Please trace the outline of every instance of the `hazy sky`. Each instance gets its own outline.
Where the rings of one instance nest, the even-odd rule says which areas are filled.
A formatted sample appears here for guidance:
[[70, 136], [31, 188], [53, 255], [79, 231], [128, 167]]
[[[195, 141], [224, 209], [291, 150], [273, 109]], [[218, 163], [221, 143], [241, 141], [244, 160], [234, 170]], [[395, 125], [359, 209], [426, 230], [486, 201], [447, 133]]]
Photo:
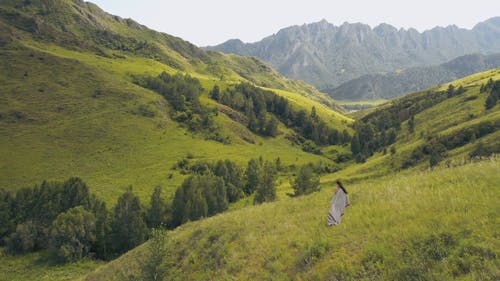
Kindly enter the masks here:
[[344, 22], [360, 22], [368, 24], [373, 27], [383, 22], [388, 23], [398, 28], [406, 28], [413, 27], [421, 31], [437, 26], [446, 26], [452, 24], [469, 29], [479, 22], [495, 16], [500, 16], [500, 0], [378, 0], [306, 0], [302, 1], [294, 0], [249, 0], [245, 1], [227, 0], [91, 0], [109, 13], [126, 18], [131, 18], [153, 29], [180, 37], [199, 46], [213, 45], [221, 43], [229, 39], [238, 38], [246, 42], [254, 42], [275, 33], [280, 29], [288, 26], [314, 22], [324, 19], [336, 25], [340, 25]]

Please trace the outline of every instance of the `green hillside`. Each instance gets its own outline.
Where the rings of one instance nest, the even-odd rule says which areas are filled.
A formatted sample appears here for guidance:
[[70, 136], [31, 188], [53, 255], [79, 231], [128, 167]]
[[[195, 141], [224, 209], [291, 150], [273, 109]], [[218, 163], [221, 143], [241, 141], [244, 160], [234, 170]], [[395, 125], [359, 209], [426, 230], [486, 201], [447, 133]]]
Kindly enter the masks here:
[[[167, 252], [162, 266], [169, 280], [350, 280], [494, 280], [499, 275], [498, 213], [498, 201], [500, 189], [499, 159], [452, 168], [445, 168], [424, 172], [380, 178], [347, 186], [352, 205], [348, 207], [341, 224], [337, 227], [329, 228], [325, 226], [333, 186], [326, 182], [322, 191], [313, 195], [294, 199], [284, 199], [278, 202], [244, 209], [219, 215], [199, 222], [189, 223], [167, 234]], [[148, 262], [143, 260], [148, 248], [147, 243], [86, 276], [83, 280], [126, 280], [126, 277], [140, 276], [139, 264]]]
[[[448, 94], [450, 85], [444, 85], [392, 101], [359, 117], [361, 121], [368, 122], [383, 114], [399, 109], [399, 114], [415, 112], [413, 133], [409, 131], [407, 121], [403, 122], [394, 144], [395, 153], [376, 152], [363, 163], [348, 165], [344, 170], [322, 177], [322, 191], [306, 197], [289, 198], [290, 187], [286, 184], [280, 185], [278, 202], [237, 210], [200, 221], [186, 224], [166, 234], [166, 249], [160, 269], [172, 280], [229, 280], [233, 279], [322, 280], [496, 280], [499, 275], [498, 229], [499, 163], [498, 157], [482, 160], [470, 161], [481, 145], [485, 154], [498, 153], [498, 128], [499, 115], [498, 106], [488, 109], [484, 108], [488, 93], [480, 90], [491, 80], [500, 79], [500, 70], [492, 70], [452, 82], [456, 90]], [[149, 242], [86, 276], [83, 280], [116, 280], [141, 277], [148, 261]], [[427, 142], [462, 139], [462, 132], [475, 129], [477, 125], [486, 123], [494, 127], [493, 132], [479, 133], [477, 138], [443, 153], [441, 161], [429, 170], [429, 157], [420, 158], [412, 166], [402, 167], [414, 151]], [[341, 225], [333, 228], [325, 227], [325, 221], [334, 183], [339, 178], [347, 180], [352, 204], [347, 210]], [[400, 110], [399, 105], [409, 105], [408, 111]], [[418, 109], [409, 109], [418, 104]]]
[[[0, 154], [2, 158], [0, 177], [0, 186], [8, 190], [14, 190], [46, 180], [62, 180], [72, 176], [79, 176], [89, 183], [94, 193], [111, 203], [131, 184], [143, 200], [149, 196], [155, 185], [163, 185], [170, 195], [186, 176], [172, 169], [173, 165], [188, 156], [196, 161], [211, 161], [219, 159], [231, 159], [244, 166], [249, 158], [262, 156], [270, 160], [279, 157], [285, 165], [297, 165], [308, 162], [331, 161], [324, 157], [304, 152], [299, 146], [286, 139], [295, 132], [279, 123], [280, 134], [273, 138], [256, 135], [241, 124], [228, 117], [229, 112], [206, 96], [215, 84], [224, 89], [245, 81], [270, 89], [287, 98], [295, 107], [310, 111], [314, 105], [320, 116], [333, 127], [343, 131], [351, 121], [331, 109], [339, 109], [329, 98], [303, 82], [286, 79], [265, 64], [255, 59], [202, 51], [189, 43], [177, 38], [150, 30], [132, 21], [107, 14], [94, 5], [86, 2], [57, 0], [53, 1], [32, 1], [21, 4], [17, 1], [5, 1], [0, 5], [1, 53], [3, 63], [0, 67], [1, 102], [0, 109]], [[200, 80], [204, 89], [200, 101], [209, 108], [218, 108], [220, 113], [213, 119], [227, 143], [209, 140], [201, 133], [193, 133], [171, 118], [171, 106], [159, 95], [133, 83], [135, 75], [157, 76], [163, 71], [170, 73], [186, 73]]]
[[[369, 110], [364, 116], [358, 113], [358, 120], [368, 121], [396, 108], [399, 115], [414, 116], [414, 131], [410, 132], [408, 122], [409, 118], [402, 122], [395, 143], [386, 147], [385, 152], [381, 149], [377, 151], [364, 163], [350, 166], [338, 173], [326, 176], [326, 178], [332, 179], [340, 177], [348, 180], [385, 175], [398, 171], [403, 172], [415, 170], [424, 170], [429, 168], [429, 155], [423, 156], [410, 165], [408, 161], [414, 158], [416, 149], [430, 143], [439, 142], [446, 144], [454, 139], [463, 139], [462, 143], [451, 145], [444, 150], [438, 165], [447, 166], [460, 164], [470, 159], [471, 154], [477, 151], [479, 147], [485, 147], [486, 155], [493, 153], [499, 153], [500, 145], [500, 113], [498, 105], [490, 109], [485, 109], [485, 103], [488, 96], [488, 92], [481, 92], [481, 86], [487, 84], [489, 79], [500, 80], [500, 69], [480, 73], [433, 88], [390, 101], [373, 110]], [[486, 124], [493, 130], [481, 136], [474, 136], [474, 139], [466, 139], [473, 129]], [[464, 92], [448, 97], [447, 92], [450, 84], [457, 89], [462, 85]], [[390, 151], [391, 147], [396, 151], [393, 155]]]

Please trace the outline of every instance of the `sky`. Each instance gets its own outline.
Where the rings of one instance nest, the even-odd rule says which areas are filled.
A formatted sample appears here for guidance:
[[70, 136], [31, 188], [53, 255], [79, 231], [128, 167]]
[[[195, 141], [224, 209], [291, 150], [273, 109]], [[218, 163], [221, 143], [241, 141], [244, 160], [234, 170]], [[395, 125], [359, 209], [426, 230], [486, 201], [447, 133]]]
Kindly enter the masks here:
[[446, 26], [454, 24], [460, 27], [470, 29], [477, 23], [495, 16], [500, 16], [500, 0], [494, 0], [373, 0], [306, 0], [302, 1], [294, 0], [250, 0], [244, 1], [230, 0], [89, 0], [109, 13], [126, 18], [130, 18], [153, 29], [179, 37], [199, 46], [204, 46], [220, 44], [230, 39], [240, 39], [245, 42], [254, 42], [259, 41], [265, 37], [276, 33], [281, 29], [289, 26], [315, 22], [325, 19], [332, 24], [339, 25], [345, 22], [353, 23], [358, 22], [364, 23], [374, 27], [381, 23], [387, 23], [399, 28], [415, 28], [421, 32], [437, 26]]

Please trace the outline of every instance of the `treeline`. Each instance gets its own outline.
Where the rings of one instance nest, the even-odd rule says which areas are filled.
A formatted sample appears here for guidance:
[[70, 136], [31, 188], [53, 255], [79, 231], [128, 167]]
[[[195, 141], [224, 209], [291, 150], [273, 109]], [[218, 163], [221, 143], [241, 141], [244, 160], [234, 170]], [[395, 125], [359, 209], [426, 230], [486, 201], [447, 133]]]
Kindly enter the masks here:
[[480, 93], [489, 92], [489, 94], [487, 98], [485, 103], [485, 107], [486, 109], [490, 109], [494, 107], [498, 102], [500, 99], [500, 80], [493, 81], [491, 77], [487, 83], [487, 84], [481, 86]]
[[[500, 121], [494, 122], [483, 122], [475, 125], [444, 136], [432, 136], [428, 138], [426, 143], [413, 150], [409, 158], [402, 164], [402, 168], [408, 168], [417, 164], [421, 160], [425, 158], [429, 158], [429, 163], [431, 167], [437, 165], [446, 155], [447, 151], [460, 147], [475, 141], [477, 139], [492, 133], [500, 129]], [[481, 151], [477, 150], [479, 154], [483, 156], [488, 155], [488, 151], [484, 151], [485, 147], [481, 147]], [[493, 146], [491, 149], [495, 149]]]
[[161, 197], [162, 189], [158, 186], [153, 191], [148, 209], [144, 207], [139, 199], [130, 188], [118, 198], [116, 205], [112, 210], [108, 210], [105, 203], [90, 194], [88, 186], [79, 178], [72, 178], [64, 182], [44, 182], [31, 188], [23, 188], [12, 194], [0, 189], [0, 243], [5, 246], [5, 252], [9, 254], [21, 254], [43, 250], [49, 250], [55, 260], [61, 262], [70, 262], [86, 257], [92, 257], [105, 260], [113, 258], [139, 245], [148, 238], [150, 228], [166, 227], [174, 228], [185, 222], [211, 216], [227, 210], [229, 204], [254, 194], [254, 204], [276, 200], [276, 180], [278, 173], [282, 168], [279, 158], [272, 162], [259, 159], [250, 159], [245, 170], [229, 160], [220, 160], [214, 163], [199, 163], [190, 167], [198, 167], [192, 169], [189, 176], [176, 191], [172, 202], [167, 202]]
[[[276, 180], [279, 172], [284, 171], [279, 158], [274, 161], [265, 161], [261, 158], [249, 160], [245, 169], [240, 168], [236, 163], [229, 160], [220, 160], [214, 163], [198, 163], [191, 165], [181, 160], [177, 165], [188, 169], [190, 174], [176, 191], [172, 202], [166, 202], [162, 197], [162, 187], [156, 187], [151, 196], [149, 207], [145, 207], [134, 193], [131, 187], [119, 197], [113, 209], [108, 210], [105, 203], [89, 193], [89, 188], [80, 178], [71, 178], [64, 182], [44, 182], [31, 188], [23, 188], [12, 194], [0, 188], [0, 244], [5, 246], [5, 253], [15, 255], [48, 249], [55, 262], [70, 262], [89, 257], [105, 260], [111, 259], [143, 243], [149, 236], [150, 229], [162, 227], [172, 229], [186, 222], [215, 215], [228, 209], [229, 204], [252, 195], [254, 204], [276, 200]], [[319, 174], [325, 170], [325, 166], [321, 163], [304, 165], [300, 168], [295, 179], [291, 183], [295, 196], [306, 194], [319, 190]]]
[[357, 162], [363, 162], [377, 151], [392, 144], [396, 141], [397, 134], [401, 128], [402, 120], [408, 118], [411, 113], [407, 114], [401, 114], [402, 105], [395, 105], [389, 109], [381, 111], [376, 114], [372, 114], [369, 118], [364, 118], [355, 122], [354, 125], [355, 133], [351, 140], [351, 151]]
[[200, 103], [199, 97], [204, 90], [199, 80], [189, 75], [178, 74], [171, 75], [166, 72], [162, 72], [159, 76], [155, 77], [147, 76], [135, 76], [134, 81], [137, 85], [154, 91], [163, 96], [169, 103], [172, 107], [171, 117], [182, 124], [186, 124], [189, 130], [195, 132], [204, 132], [207, 138], [221, 142], [226, 142], [229, 140], [221, 136], [213, 121], [212, 115], [216, 113]]
[[118, 198], [116, 205], [112, 210], [108, 210], [105, 203], [90, 194], [88, 186], [79, 178], [71, 178], [64, 182], [45, 182], [32, 188], [25, 188], [18, 190], [15, 195], [0, 189], [0, 243], [5, 246], [5, 253], [15, 255], [44, 250], [48, 250], [55, 262], [70, 262], [89, 257], [105, 260], [113, 258], [141, 244], [148, 238], [149, 232], [148, 228], [157, 227], [168, 220], [168, 207], [161, 198], [161, 188], [156, 188], [152, 195], [150, 208], [145, 208], [130, 188]]
[[281, 169], [279, 158], [274, 162], [266, 161], [260, 159], [252, 159], [248, 162], [245, 172], [233, 162], [229, 160], [220, 160], [213, 164], [203, 163], [194, 165], [190, 167], [204, 167], [191, 170], [195, 172], [186, 179], [180, 187], [176, 190], [172, 206], [172, 226], [177, 226], [188, 221], [197, 220], [204, 217], [208, 217], [227, 210], [229, 203], [235, 202], [244, 197], [250, 196], [255, 193], [254, 200], [254, 204], [275, 200], [276, 196], [275, 184], [278, 171]]
[[357, 162], [363, 162], [376, 152], [386, 148], [395, 142], [402, 123], [408, 120], [408, 128], [410, 133], [413, 133], [416, 126], [414, 116], [419, 113], [447, 99], [464, 93], [465, 89], [461, 86], [457, 88], [450, 84], [446, 91], [421, 93], [410, 95], [402, 99], [393, 100], [390, 106], [381, 110], [376, 111], [367, 115], [354, 123], [355, 133], [351, 140], [351, 151], [355, 157]]
[[244, 113], [247, 119], [246, 125], [252, 132], [267, 136], [276, 136], [278, 133], [278, 120], [287, 126], [293, 129], [304, 138], [312, 141], [317, 145], [327, 145], [347, 143], [350, 139], [349, 133], [345, 130], [341, 132], [328, 126], [318, 115], [315, 108], [313, 106], [310, 113], [304, 110], [298, 110], [292, 107], [286, 98], [280, 96], [271, 91], [262, 89], [254, 86], [248, 83], [240, 83], [233, 88], [229, 88], [222, 92], [216, 84], [209, 94], [211, 98], [240, 112]]

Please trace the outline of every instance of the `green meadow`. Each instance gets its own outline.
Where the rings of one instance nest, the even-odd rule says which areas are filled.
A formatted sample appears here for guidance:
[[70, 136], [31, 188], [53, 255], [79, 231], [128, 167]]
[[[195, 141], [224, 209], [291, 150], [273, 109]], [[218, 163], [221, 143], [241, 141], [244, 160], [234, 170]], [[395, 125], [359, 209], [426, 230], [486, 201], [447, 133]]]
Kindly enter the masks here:
[[[413, 172], [407, 175], [396, 175], [361, 181], [347, 185], [351, 202], [340, 225], [335, 227], [326, 227], [326, 215], [335, 184], [323, 181], [321, 192], [309, 196], [294, 198], [281, 197], [278, 202], [249, 207], [184, 225], [167, 233], [167, 249], [163, 265], [169, 280], [353, 280], [496, 280], [499, 275], [499, 212], [498, 199], [500, 195], [500, 163], [498, 158], [455, 167]], [[138, 248], [88, 274], [83, 280], [119, 280], [124, 277], [140, 276], [141, 271], [139, 267], [147, 249], [147, 244]]]
[[[152, 61], [138, 58], [128, 60], [102, 58], [93, 54], [71, 51], [56, 47], [39, 45], [33, 49], [22, 48], [3, 53], [3, 59], [7, 62], [0, 71], [4, 92], [1, 98], [0, 112], [7, 117], [2, 119], [0, 153], [4, 159], [0, 176], [0, 185], [9, 190], [38, 184], [43, 180], [63, 180], [72, 176], [81, 177], [91, 186], [91, 190], [111, 204], [130, 184], [143, 199], [148, 198], [153, 188], [158, 185], [164, 186], [170, 195], [186, 176], [171, 168], [189, 154], [193, 161], [214, 161], [220, 159], [231, 159], [243, 166], [251, 158], [263, 157], [270, 160], [279, 157], [285, 165], [299, 165], [310, 162], [331, 161], [323, 157], [304, 152], [284, 137], [292, 132], [280, 124], [281, 134], [275, 138], [266, 138], [253, 134], [243, 125], [232, 120], [223, 113], [216, 117], [216, 123], [225, 136], [232, 141], [228, 144], [205, 140], [203, 135], [190, 132], [169, 118], [169, 107], [164, 99], [157, 94], [132, 83], [130, 74], [157, 74], [170, 68]], [[344, 117], [323, 105], [290, 91], [275, 90], [279, 94], [292, 99], [293, 106], [309, 111], [315, 105], [320, 116], [339, 129], [346, 128], [352, 120]], [[228, 83], [199, 77], [207, 93], [216, 84], [227, 87]], [[147, 106], [155, 112], [155, 117], [143, 117], [139, 111], [142, 106]], [[202, 102], [213, 107], [218, 105], [202, 95]], [[251, 138], [254, 144], [243, 140]]]

